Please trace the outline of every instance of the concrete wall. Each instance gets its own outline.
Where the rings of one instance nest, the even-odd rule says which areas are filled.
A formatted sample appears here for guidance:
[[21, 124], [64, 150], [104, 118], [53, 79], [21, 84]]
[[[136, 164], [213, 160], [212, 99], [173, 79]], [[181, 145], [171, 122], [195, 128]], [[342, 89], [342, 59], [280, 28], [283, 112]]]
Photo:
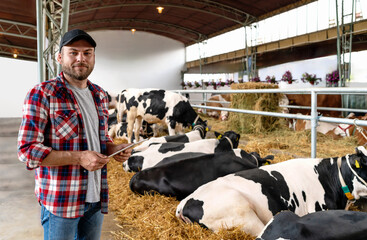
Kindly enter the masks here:
[[91, 75], [90, 79], [101, 86], [108, 91], [113, 92], [119, 92], [126, 88], [152, 88], [175, 89], [179, 88], [181, 81], [181, 72], [185, 65], [185, 49], [183, 44], [174, 40], [156, 35], [138, 31], [133, 34], [129, 31], [100, 31], [90, 33], [97, 43], [96, 54], [96, 64], [95, 69]]
[[[96, 63], [95, 68], [89, 79], [110, 92], [119, 92], [124, 89], [132, 87], [137, 88], [150, 88], [179, 89], [181, 81], [181, 71], [183, 70], [185, 62], [185, 48], [183, 44], [168, 38], [144, 32], [135, 32], [134, 36], [130, 31], [99, 31], [90, 33], [97, 42], [96, 55]], [[24, 99], [29, 89], [38, 83], [37, 70], [37, 63], [33, 62], [7, 58], [0, 58], [0, 78], [5, 87], [0, 98], [0, 104], [1, 108], [0, 117], [21, 117], [22, 113], [22, 108]]]
[[16, 59], [6, 58], [0, 58], [0, 77], [2, 85], [2, 92], [0, 95], [0, 109], [3, 109], [0, 112], [0, 117], [20, 117], [22, 113], [22, 108], [25, 96], [31, 87], [38, 83], [37, 76], [37, 62], [25, 61]]

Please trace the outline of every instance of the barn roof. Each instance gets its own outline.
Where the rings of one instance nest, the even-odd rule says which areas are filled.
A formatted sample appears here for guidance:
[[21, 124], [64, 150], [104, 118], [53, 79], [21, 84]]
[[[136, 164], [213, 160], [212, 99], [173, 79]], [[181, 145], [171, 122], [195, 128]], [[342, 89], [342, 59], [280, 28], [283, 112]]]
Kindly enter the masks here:
[[[105, 30], [129, 30], [133, 28], [139, 31], [144, 31], [168, 37], [181, 42], [187, 46], [207, 38], [212, 37], [250, 23], [254, 22], [308, 3], [316, 0], [215, 0], [98, 0], [70, 0], [69, 23], [69, 29], [79, 28], [86, 31]], [[10, 57], [16, 49], [20, 53], [19, 57], [30, 60], [37, 60], [37, 28], [36, 1], [22, 0], [0, 0], [0, 56]], [[165, 8], [160, 15], [156, 9], [159, 5]]]

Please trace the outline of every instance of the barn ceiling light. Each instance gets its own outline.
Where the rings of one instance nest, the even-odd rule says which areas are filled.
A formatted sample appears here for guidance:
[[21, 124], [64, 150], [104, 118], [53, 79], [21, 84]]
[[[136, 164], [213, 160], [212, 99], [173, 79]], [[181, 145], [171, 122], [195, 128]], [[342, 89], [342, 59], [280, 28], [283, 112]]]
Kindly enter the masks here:
[[159, 6], [155, 9], [157, 9], [159, 14], [161, 14], [164, 8], [164, 7]]
[[133, 35], [136, 31], [136, 29], [132, 28], [131, 31]]
[[13, 55], [14, 58], [17, 58], [18, 56], [17, 52], [16, 54], [15, 52]]

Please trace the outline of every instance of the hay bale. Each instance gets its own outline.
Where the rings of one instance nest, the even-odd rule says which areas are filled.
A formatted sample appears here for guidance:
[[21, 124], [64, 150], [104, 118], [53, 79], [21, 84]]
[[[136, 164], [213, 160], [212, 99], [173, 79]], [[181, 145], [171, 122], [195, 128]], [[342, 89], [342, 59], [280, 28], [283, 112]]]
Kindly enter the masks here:
[[[229, 117], [227, 126], [231, 129], [240, 133], [251, 133], [268, 132], [277, 129], [282, 125], [283, 121], [276, 117], [258, 115], [235, 113], [231, 113]], [[250, 110], [261, 111], [276, 112], [280, 112], [279, 101], [281, 98], [281, 93], [249, 93], [247, 94], [232, 94], [231, 108], [243, 109]], [[247, 83], [232, 84], [230, 89], [271, 89], [278, 88], [278, 86], [274, 84], [260, 83], [247, 82]]]

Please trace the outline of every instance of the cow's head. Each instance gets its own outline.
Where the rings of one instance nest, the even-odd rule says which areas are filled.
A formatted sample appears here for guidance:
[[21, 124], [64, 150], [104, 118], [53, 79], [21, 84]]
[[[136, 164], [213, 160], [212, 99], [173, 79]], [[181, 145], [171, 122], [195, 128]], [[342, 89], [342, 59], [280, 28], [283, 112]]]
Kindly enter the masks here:
[[125, 171], [132, 172], [139, 172], [142, 168], [144, 160], [144, 157], [142, 156], [135, 156], [131, 155], [130, 158], [123, 163], [123, 167]]
[[346, 160], [349, 161], [352, 173], [353, 173], [352, 178], [353, 191], [352, 191], [355, 198], [358, 199], [361, 197], [363, 198], [367, 198], [367, 150], [362, 146], [360, 146], [356, 148], [356, 154], [351, 155], [350, 154], [348, 159]]
[[195, 130], [199, 131], [202, 138], [205, 139], [206, 135], [207, 132], [210, 131], [211, 127], [207, 126], [207, 121], [205, 120], [200, 122], [195, 125], [194, 124], [193, 130]]
[[223, 134], [221, 134], [217, 132], [214, 132], [217, 139], [221, 140], [221, 139], [225, 138], [230, 140], [233, 147], [233, 149], [238, 147], [240, 138], [240, 134], [235, 133], [237, 132], [231, 131], [227, 131]]
[[220, 116], [220, 120], [224, 121], [228, 120], [229, 112], [227, 111], [221, 111]]

